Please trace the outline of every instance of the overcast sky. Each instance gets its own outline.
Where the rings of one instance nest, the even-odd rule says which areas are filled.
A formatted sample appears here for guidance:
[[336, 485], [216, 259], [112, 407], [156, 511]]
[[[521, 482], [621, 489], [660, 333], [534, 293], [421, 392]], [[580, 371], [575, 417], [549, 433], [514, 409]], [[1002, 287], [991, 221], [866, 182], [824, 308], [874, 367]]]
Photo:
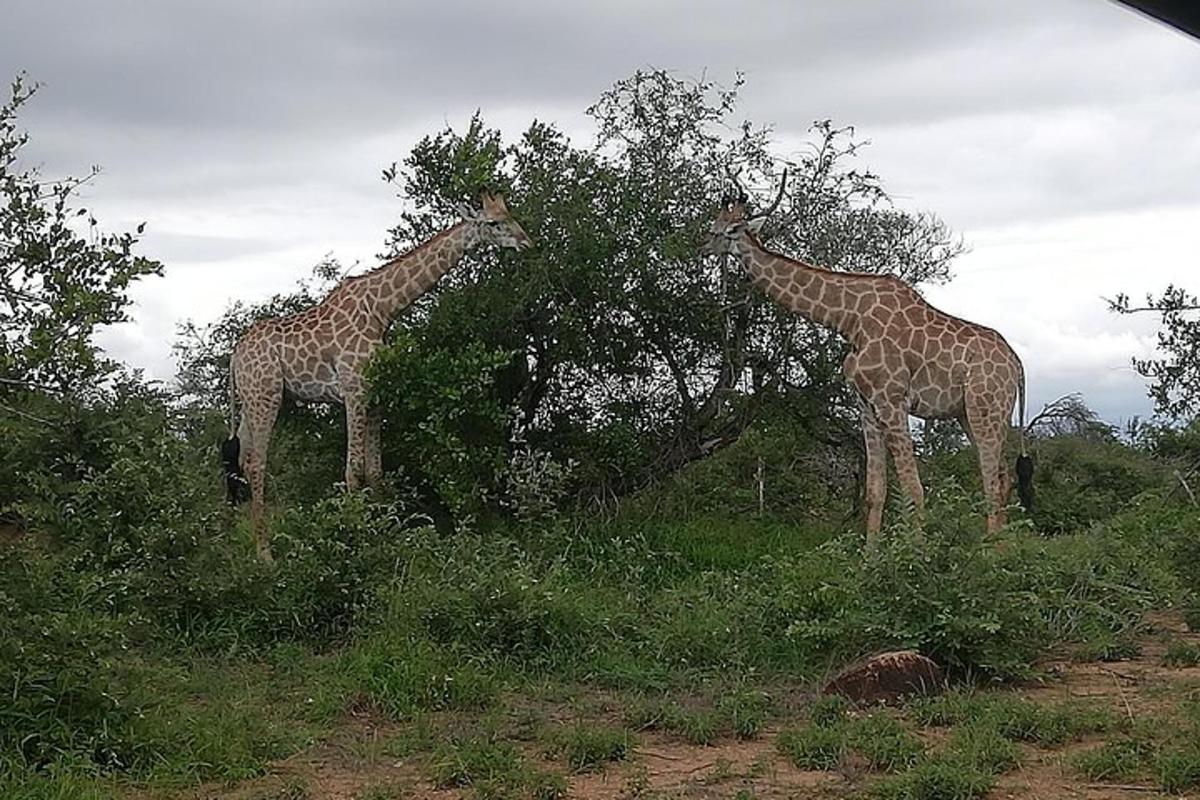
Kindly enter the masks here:
[[748, 77], [740, 113], [775, 127], [781, 153], [797, 149], [814, 118], [852, 125], [872, 144], [860, 155], [902, 207], [935, 212], [964, 237], [971, 251], [956, 261], [954, 281], [925, 292], [935, 306], [1001, 330], [1027, 364], [1031, 407], [1076, 390], [1111, 422], [1151, 411], [1142, 383], [1128, 359], [1153, 352], [1154, 320], [1113, 316], [1100, 298], [1124, 291], [1136, 297], [1175, 281], [1196, 288], [1196, 253], [1200, 248], [1200, 43], [1106, 0], [807, 0], [803, 2], [562, 2], [394, 2], [6, 0], [0, 32], [0, 80], [23, 70], [43, 87], [22, 118], [34, 138], [28, 156], [50, 176], [83, 173], [93, 163], [104, 167], [100, 180], [86, 188], [86, 200], [109, 230], [148, 223], [142, 252], [165, 262], [166, 275], [138, 286], [134, 323], [104, 332], [102, 342], [116, 356], [164, 380], [175, 371], [169, 352], [179, 320], [214, 320], [233, 299], [256, 300], [289, 288], [326, 254], [369, 268], [402, 204], [380, 177], [381, 167], [403, 158], [416, 140], [449, 124], [461, 128], [475, 109], [511, 136], [537, 118], [555, 122], [582, 145], [593, 133], [583, 110], [611, 83], [646, 65], [728, 82], [739, 69]]

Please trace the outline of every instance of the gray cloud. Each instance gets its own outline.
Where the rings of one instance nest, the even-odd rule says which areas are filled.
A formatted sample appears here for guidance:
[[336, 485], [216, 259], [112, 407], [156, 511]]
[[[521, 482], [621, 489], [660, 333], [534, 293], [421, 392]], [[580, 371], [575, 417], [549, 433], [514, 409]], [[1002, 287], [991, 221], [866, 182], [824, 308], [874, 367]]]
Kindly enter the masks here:
[[[50, 174], [80, 173], [95, 161], [106, 171], [86, 197], [111, 228], [150, 221], [146, 251], [168, 261], [168, 276], [139, 290], [138, 324], [110, 332], [107, 345], [165, 377], [170, 331], [181, 316], [211, 316], [233, 297], [252, 299], [287, 287], [326, 252], [366, 263], [377, 253], [400, 202], [379, 180], [379, 169], [447, 122], [460, 126], [476, 107], [512, 136], [533, 117], [556, 120], [582, 140], [590, 136], [583, 110], [612, 82], [647, 64], [728, 81], [738, 69], [748, 75], [742, 111], [757, 122], [775, 124], [781, 148], [798, 148], [813, 118], [853, 124], [874, 143], [862, 155], [904, 206], [935, 210], [975, 245], [945, 297], [949, 309], [977, 313], [1002, 329], [1024, 330], [1027, 286], [981, 282], [988, 270], [1041, 270], [1037, 292], [1052, 291], [1066, 301], [1044, 311], [1059, 327], [1028, 330], [1035, 363], [1085, 319], [1084, 330], [1127, 329], [1124, 321], [1089, 318], [1097, 299], [1074, 279], [1098, 230], [1122, 231], [1122, 237], [1170, 236], [1153, 268], [1124, 273], [1118, 261], [1106, 261], [1104, 281], [1136, 292], [1161, 286], [1198, 244], [1186, 228], [1155, 226], [1146, 219], [1200, 208], [1200, 46], [1117, 5], [1093, 0], [933, 0], [838, 3], [596, 2], [305, 2], [16, 0], [7, 4], [0, 36], [0, 78], [23, 70], [46, 85], [23, 119], [34, 135], [30, 156]], [[1118, 368], [1115, 351], [1095, 354], [1092, 377], [1072, 374], [1068, 381], [1092, 386], [1112, 414], [1142, 413], [1147, 405], [1131, 376], [1115, 390], [1099, 371]], [[1014, 249], [1010, 241], [1026, 225], [1049, 225], [1041, 243]], [[1076, 220], [1103, 220], [1100, 228], [1074, 225]]]

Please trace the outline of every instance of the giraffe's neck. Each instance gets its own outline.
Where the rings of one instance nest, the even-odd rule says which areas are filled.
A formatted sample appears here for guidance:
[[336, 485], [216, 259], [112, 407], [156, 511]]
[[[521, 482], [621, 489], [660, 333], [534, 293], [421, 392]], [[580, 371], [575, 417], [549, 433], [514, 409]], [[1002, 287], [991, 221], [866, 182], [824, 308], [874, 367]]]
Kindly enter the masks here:
[[458, 263], [469, 249], [475, 244], [477, 237], [475, 226], [465, 222], [461, 222], [435, 236], [413, 250], [387, 263], [365, 276], [366, 292], [372, 315], [384, 322], [388, 321], [434, 286], [441, 277]]
[[856, 309], [857, 295], [852, 284], [860, 276], [852, 276], [813, 266], [774, 254], [764, 248], [749, 233], [744, 233], [734, 249], [746, 269], [753, 283], [777, 302], [812, 321], [835, 330], [854, 344], [859, 330], [859, 314]]

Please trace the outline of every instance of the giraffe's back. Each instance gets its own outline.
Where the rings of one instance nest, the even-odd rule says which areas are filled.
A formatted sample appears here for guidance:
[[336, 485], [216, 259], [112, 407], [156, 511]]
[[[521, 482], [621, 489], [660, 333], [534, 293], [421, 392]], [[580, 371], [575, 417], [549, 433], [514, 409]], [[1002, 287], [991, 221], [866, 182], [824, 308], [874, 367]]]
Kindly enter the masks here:
[[925, 327], [911, 335], [912, 345], [904, 354], [910, 377], [911, 414], [924, 418], [963, 418], [969, 395], [989, 394], [995, 405], [1011, 408], [1015, 401], [1022, 370], [1020, 360], [1002, 335], [993, 329], [957, 318], [929, 307], [932, 313]]
[[294, 399], [305, 402], [342, 402], [342, 385], [348, 373], [358, 369], [378, 342], [321, 305], [288, 316], [257, 321], [236, 345], [234, 355], [236, 378], [239, 387], [244, 383], [243, 374], [252, 382], [276, 381], [281, 391]]

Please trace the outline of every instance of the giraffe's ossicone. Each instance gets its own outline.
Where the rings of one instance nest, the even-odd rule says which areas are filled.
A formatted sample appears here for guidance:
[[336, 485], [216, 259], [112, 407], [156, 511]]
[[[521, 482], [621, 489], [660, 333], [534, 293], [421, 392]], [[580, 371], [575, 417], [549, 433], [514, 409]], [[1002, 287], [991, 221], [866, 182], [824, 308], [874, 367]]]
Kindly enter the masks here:
[[229, 501], [236, 503], [250, 494], [252, 525], [260, 558], [271, 560], [264, 517], [264, 490], [269, 439], [284, 395], [301, 402], [339, 403], [345, 407], [347, 438], [345, 480], [348, 491], [376, 481], [381, 476], [380, 419], [365, 403], [366, 385], [361, 371], [382, 341], [391, 319], [427, 291], [473, 247], [487, 245], [524, 250], [532, 245], [531, 239], [511, 216], [502, 197], [486, 191], [481, 194], [481, 208], [459, 206], [462, 221], [371, 272], [344, 280], [319, 304], [290, 316], [259, 320], [236, 343], [230, 361], [230, 438], [221, 447]]
[[1001, 458], [1015, 403], [1019, 401], [1022, 451], [1017, 463], [1020, 499], [1027, 508], [1032, 504], [1032, 463], [1024, 451], [1025, 377], [1021, 361], [1003, 337], [993, 329], [949, 315], [931, 306], [916, 290], [895, 276], [831, 271], [768, 250], [756, 237], [765, 215], [747, 216], [744, 197], [726, 200], [709, 229], [705, 250], [711, 254], [730, 254], [742, 262], [753, 284], [787, 309], [838, 332], [851, 347], [842, 367], [861, 407], [866, 454], [865, 499], [869, 542], [879, 533], [887, 488], [886, 457], [890, 452], [900, 481], [919, 513], [923, 507], [924, 494], [918, 472], [908, 418], [959, 420], [978, 451], [984, 489], [991, 504], [987, 524], [989, 532], [1004, 526], [1008, 479]]

